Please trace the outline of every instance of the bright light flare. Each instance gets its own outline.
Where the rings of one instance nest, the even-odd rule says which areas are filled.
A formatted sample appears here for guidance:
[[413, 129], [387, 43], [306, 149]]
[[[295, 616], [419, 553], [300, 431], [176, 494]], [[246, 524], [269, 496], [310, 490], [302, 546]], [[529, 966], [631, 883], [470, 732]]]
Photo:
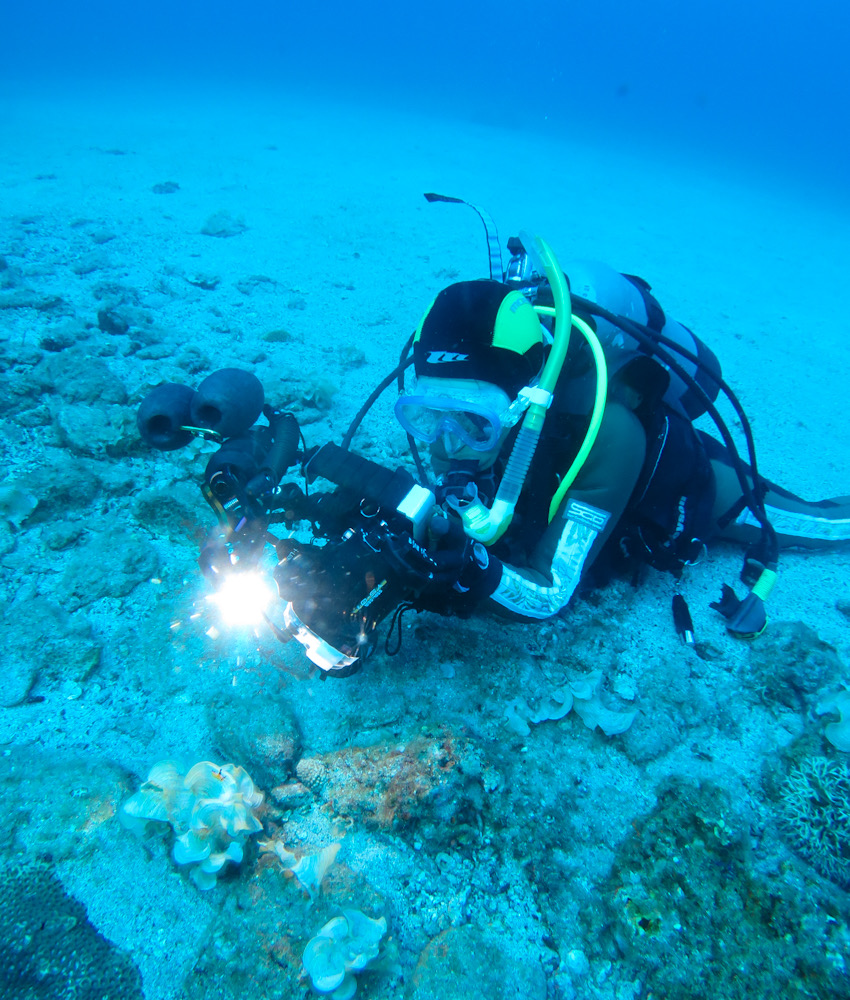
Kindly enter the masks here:
[[208, 596], [207, 600], [216, 605], [225, 623], [229, 626], [253, 626], [261, 623], [265, 612], [274, 598], [272, 591], [262, 574], [253, 571], [241, 572], [236, 571], [226, 575], [216, 592]]

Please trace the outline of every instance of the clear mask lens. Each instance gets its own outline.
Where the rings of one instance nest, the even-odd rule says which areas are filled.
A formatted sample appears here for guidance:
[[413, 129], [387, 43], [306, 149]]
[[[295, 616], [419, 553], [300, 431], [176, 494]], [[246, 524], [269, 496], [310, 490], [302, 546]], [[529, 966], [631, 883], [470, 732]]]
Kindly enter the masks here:
[[419, 396], [409, 396], [398, 399], [395, 408], [396, 417], [403, 428], [418, 440], [431, 444], [442, 437], [447, 453], [452, 454], [465, 446], [477, 451], [489, 451], [498, 444], [502, 428], [500, 416], [495, 410], [447, 397]]

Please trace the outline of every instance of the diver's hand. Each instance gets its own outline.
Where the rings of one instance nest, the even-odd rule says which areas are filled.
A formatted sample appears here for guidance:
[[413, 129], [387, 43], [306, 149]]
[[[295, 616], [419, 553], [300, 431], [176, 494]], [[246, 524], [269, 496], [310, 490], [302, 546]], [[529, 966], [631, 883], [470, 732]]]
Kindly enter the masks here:
[[393, 566], [414, 593], [413, 603], [417, 609], [467, 618], [482, 600], [494, 593], [501, 577], [501, 563], [480, 544], [470, 539], [461, 532], [452, 530], [436, 537], [428, 548], [419, 545], [407, 536], [390, 536], [383, 551]]
[[452, 586], [441, 588], [438, 592], [435, 588], [427, 587], [417, 603], [417, 607], [443, 615], [468, 618], [482, 602], [494, 592], [498, 586], [501, 578], [502, 564], [481, 543], [468, 540], [468, 546], [464, 552], [462, 569]]
[[465, 564], [465, 551], [452, 548], [439, 550], [421, 545], [408, 535], [390, 534], [385, 537], [381, 550], [390, 566], [401, 578], [403, 583], [417, 593], [428, 587], [440, 588], [453, 586], [463, 571]]

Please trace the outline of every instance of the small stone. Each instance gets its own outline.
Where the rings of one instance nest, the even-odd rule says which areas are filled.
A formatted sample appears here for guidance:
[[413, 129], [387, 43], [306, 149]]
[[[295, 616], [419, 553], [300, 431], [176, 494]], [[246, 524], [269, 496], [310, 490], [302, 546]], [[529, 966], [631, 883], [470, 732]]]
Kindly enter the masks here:
[[25, 702], [36, 679], [37, 675], [35, 664], [25, 657], [15, 657], [6, 659], [4, 666], [3, 684], [0, 688], [0, 704], [7, 709]]
[[291, 782], [276, 786], [271, 789], [271, 794], [276, 803], [284, 809], [296, 809], [307, 804], [312, 801], [312, 792], [300, 782]]
[[227, 238], [236, 236], [246, 231], [247, 227], [243, 220], [234, 217], [227, 211], [220, 211], [210, 216], [201, 228], [200, 232], [204, 235], [220, 238]]
[[116, 312], [112, 310], [100, 310], [97, 315], [98, 325], [100, 330], [111, 335], [121, 335], [126, 334], [129, 329], [129, 323], [121, 316]]
[[590, 972], [590, 967], [588, 959], [582, 951], [578, 949], [573, 949], [568, 951], [564, 959], [563, 965], [573, 976], [580, 977], [586, 976]]
[[90, 254], [85, 255], [76, 260], [71, 266], [71, 270], [76, 274], [80, 276], [85, 276], [94, 272], [108, 267], [108, 262], [106, 256], [102, 253], [97, 251]]
[[201, 272], [197, 272], [190, 275], [185, 275], [185, 280], [190, 284], [200, 289], [209, 291], [213, 290], [219, 285], [221, 280], [219, 276], [214, 274]]
[[293, 338], [292, 334], [287, 329], [274, 329], [263, 334], [263, 340], [269, 343], [285, 343], [290, 342]]

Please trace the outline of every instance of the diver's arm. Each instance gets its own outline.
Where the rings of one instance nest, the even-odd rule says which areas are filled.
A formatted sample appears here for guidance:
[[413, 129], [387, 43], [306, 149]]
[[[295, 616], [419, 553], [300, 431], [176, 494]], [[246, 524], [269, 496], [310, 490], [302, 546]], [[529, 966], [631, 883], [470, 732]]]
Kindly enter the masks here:
[[531, 556], [528, 566], [520, 567], [502, 564], [500, 582], [490, 597], [501, 609], [526, 618], [541, 619], [554, 615], [568, 603], [583, 574], [593, 561], [623, 513], [639, 476], [646, 453], [646, 437], [642, 426], [633, 412], [620, 403], [611, 402], [606, 409], [597, 439], [585, 464]]

